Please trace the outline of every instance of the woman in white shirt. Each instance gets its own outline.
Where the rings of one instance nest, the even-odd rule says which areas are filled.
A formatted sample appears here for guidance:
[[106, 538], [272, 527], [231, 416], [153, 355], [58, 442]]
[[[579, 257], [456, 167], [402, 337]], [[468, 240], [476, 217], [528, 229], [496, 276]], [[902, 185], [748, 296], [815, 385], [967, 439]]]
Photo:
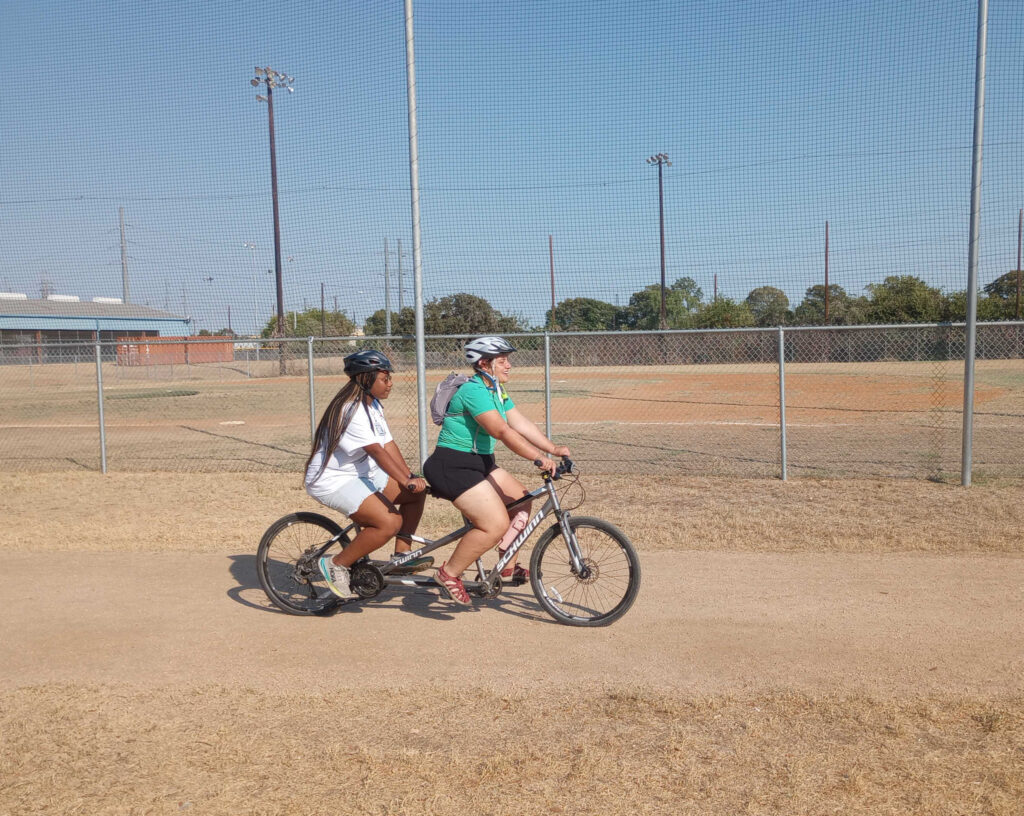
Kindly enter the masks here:
[[[339, 555], [321, 557], [319, 567], [332, 592], [343, 599], [358, 597], [350, 589], [348, 568], [358, 560], [379, 548], [396, 535], [414, 533], [423, 512], [427, 483], [413, 474], [393, 439], [385, 419], [380, 400], [388, 399], [392, 386], [392, 364], [382, 352], [370, 348], [345, 357], [344, 371], [350, 378], [328, 405], [316, 430], [311, 453], [306, 465], [305, 486], [307, 493], [319, 502], [352, 518], [362, 528], [353, 540]], [[405, 572], [429, 567], [433, 559], [424, 558], [402, 565]], [[395, 552], [409, 551], [409, 541], [398, 539]]]

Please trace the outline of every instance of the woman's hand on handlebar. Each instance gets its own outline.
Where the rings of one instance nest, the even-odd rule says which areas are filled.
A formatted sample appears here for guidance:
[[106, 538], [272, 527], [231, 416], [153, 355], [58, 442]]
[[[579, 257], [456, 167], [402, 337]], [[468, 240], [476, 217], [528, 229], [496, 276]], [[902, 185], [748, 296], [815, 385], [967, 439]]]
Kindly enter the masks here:
[[555, 445], [551, 453], [552, 456], [565, 457], [570, 457], [571, 455], [570, 449], [564, 445]]
[[545, 455], [542, 456], [534, 460], [533, 459], [533, 464], [540, 469], [547, 472], [553, 476], [555, 475], [556, 467], [557, 467], [556, 463]]
[[416, 477], [406, 482], [405, 488], [408, 492], [416, 494], [425, 492], [429, 489], [429, 485], [423, 477]]

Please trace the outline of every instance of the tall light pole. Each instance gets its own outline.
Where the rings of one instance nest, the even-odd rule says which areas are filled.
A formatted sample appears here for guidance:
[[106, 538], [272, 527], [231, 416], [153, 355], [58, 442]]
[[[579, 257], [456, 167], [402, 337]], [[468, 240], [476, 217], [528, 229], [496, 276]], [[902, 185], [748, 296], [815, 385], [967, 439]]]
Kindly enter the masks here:
[[[292, 86], [295, 78], [276, 71], [269, 67], [255, 67], [256, 76], [249, 81], [253, 87], [263, 86], [266, 90], [266, 95], [258, 94], [256, 99], [268, 104], [268, 115], [273, 216], [277, 313], [277, 336], [284, 336], [284, 313], [279, 212], [273, 101], [273, 88], [285, 88], [290, 94], [294, 90]], [[285, 362], [282, 354], [282, 368]]]
[[257, 296], [258, 287], [257, 282], [256, 259], [256, 244], [253, 242], [243, 242], [242, 247], [249, 251], [251, 262], [252, 284], [252, 307], [254, 328], [253, 334], [259, 336]]
[[660, 293], [660, 318], [659, 322], [661, 330], [667, 328], [666, 297], [666, 273], [665, 250], [664, 212], [663, 199], [663, 166], [672, 166], [667, 154], [660, 153], [650, 157], [646, 160], [649, 165], [657, 165], [658, 171], [659, 206], [660, 246], [660, 262], [661, 270]]

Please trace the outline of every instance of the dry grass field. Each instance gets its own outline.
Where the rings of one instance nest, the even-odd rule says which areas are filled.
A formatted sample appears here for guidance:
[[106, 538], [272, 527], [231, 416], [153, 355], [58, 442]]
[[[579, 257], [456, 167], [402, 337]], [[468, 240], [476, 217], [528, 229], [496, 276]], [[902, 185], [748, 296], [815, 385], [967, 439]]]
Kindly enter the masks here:
[[[553, 434], [571, 446], [592, 472], [774, 477], [780, 473], [779, 388], [775, 365], [674, 366], [553, 368], [551, 377]], [[293, 361], [293, 376], [267, 377], [275, 362], [245, 363], [142, 368], [104, 365], [104, 412], [108, 467], [115, 471], [296, 472], [308, 452], [311, 420], [305, 366]], [[956, 480], [960, 466], [962, 362], [805, 364], [787, 365], [788, 472], [794, 477], [893, 477]], [[1, 370], [0, 469], [10, 471], [99, 470], [100, 453], [94, 365], [8, 366]], [[1024, 478], [1024, 360], [978, 361], [973, 463], [978, 478]], [[407, 451], [417, 450], [414, 373], [400, 372], [386, 410], [397, 439]], [[544, 419], [544, 382], [541, 368], [515, 369], [510, 389], [518, 405], [539, 423]], [[314, 403], [320, 411], [341, 383], [334, 357], [318, 361]], [[447, 371], [428, 371], [428, 391]]]
[[[0, 592], [7, 623], [0, 622], [0, 683], [0, 813], [5, 814], [631, 814], [1019, 814], [1024, 812], [1024, 667], [1021, 583], [1024, 488], [1014, 480], [983, 483], [969, 489], [916, 481], [584, 476], [587, 500], [579, 512], [607, 517], [630, 533], [646, 566], [640, 602], [623, 620], [605, 630], [581, 631], [546, 623], [526, 590], [470, 615], [448, 614], [427, 594], [321, 620], [269, 614], [251, 575], [204, 566], [250, 559], [263, 528], [285, 511], [314, 508], [291, 473], [63, 473], [0, 473], [0, 551], [7, 563]], [[432, 499], [422, 529], [428, 536], [455, 522], [450, 508]], [[705, 560], [724, 571], [693, 569]]]
[[[581, 631], [552, 624], [524, 587], [455, 615], [428, 591], [399, 594], [320, 620], [275, 615], [256, 583], [251, 563], [259, 537], [271, 521], [290, 511], [315, 508], [297, 477], [307, 451], [310, 418], [305, 374], [271, 377], [274, 362], [144, 369], [103, 366], [109, 475], [100, 476], [94, 366], [9, 367], [0, 372], [0, 554], [6, 561], [0, 594], [0, 814], [670, 814], [912, 814], [1017, 816], [1024, 809], [1024, 366], [1013, 360], [979, 362], [973, 489], [953, 486], [959, 462], [960, 363], [791, 365], [786, 376], [791, 481], [779, 481], [778, 381], [772, 365], [557, 369], [551, 374], [554, 434], [574, 449], [586, 490], [567, 489], [565, 501], [620, 525], [638, 546], [645, 572], [640, 599], [627, 616], [608, 629]], [[391, 426], [410, 459], [416, 450], [414, 380], [404, 372], [387, 406]], [[541, 370], [516, 370], [512, 397], [535, 420], [545, 416]], [[431, 499], [420, 532], [435, 536], [458, 522], [451, 505]], [[327, 364], [317, 377], [316, 404], [322, 408], [341, 381]], [[531, 473], [504, 459], [525, 480]]]

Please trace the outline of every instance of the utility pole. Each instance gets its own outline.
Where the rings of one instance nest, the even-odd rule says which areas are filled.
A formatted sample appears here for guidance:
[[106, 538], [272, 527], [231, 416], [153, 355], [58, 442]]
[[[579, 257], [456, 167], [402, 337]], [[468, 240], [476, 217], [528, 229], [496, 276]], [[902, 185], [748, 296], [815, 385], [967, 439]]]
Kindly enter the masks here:
[[122, 302], [126, 304], [130, 303], [129, 281], [128, 276], [126, 239], [123, 207], [119, 207], [120, 241], [121, 256], [122, 276], [122, 287], [123, 291], [122, 298]]
[[325, 293], [324, 284], [322, 281], [320, 285], [321, 303], [321, 337], [326, 337], [325, 309]]
[[402, 268], [402, 250], [401, 239], [397, 239], [398, 271], [397, 277], [398, 285], [398, 312], [400, 316], [403, 308], [403, 291]]
[[830, 304], [829, 285], [829, 222], [825, 221], [825, 256], [824, 279], [824, 324], [828, 326], [829, 320], [829, 308]]
[[385, 324], [385, 335], [391, 336], [390, 294], [390, 279], [389, 262], [388, 239], [384, 238], [384, 282]]
[[[268, 107], [268, 119], [274, 237], [277, 322], [277, 335], [281, 337], [285, 336], [282, 274], [281, 263], [281, 244], [275, 138], [273, 103], [273, 91], [275, 87], [285, 88], [290, 94], [294, 91], [292, 84], [295, 78], [266, 67], [258, 67], [254, 68], [256, 76], [249, 81], [253, 87], [265, 86], [266, 95], [257, 95], [257, 101], [266, 102]], [[280, 373], [285, 373], [285, 358], [282, 345], [282, 353], [280, 359]]]
[[549, 253], [550, 275], [551, 299], [551, 311], [550, 330], [555, 332], [556, 328], [555, 311], [556, 307], [555, 288], [555, 278], [553, 256], [553, 237], [549, 233]]
[[657, 165], [658, 171], [659, 206], [660, 250], [661, 279], [660, 284], [660, 315], [659, 322], [661, 330], [667, 328], [666, 297], [666, 275], [663, 188], [663, 166], [672, 166], [667, 154], [660, 153], [646, 159], [649, 165]]
[[1024, 209], [1019, 210], [1018, 227], [1018, 246], [1016, 272], [1016, 298], [1015, 315], [1017, 320], [1021, 320], [1021, 305], [1022, 273], [1021, 269], [1022, 263], [1021, 253], [1022, 245], [1022, 227], [1024, 227]]

